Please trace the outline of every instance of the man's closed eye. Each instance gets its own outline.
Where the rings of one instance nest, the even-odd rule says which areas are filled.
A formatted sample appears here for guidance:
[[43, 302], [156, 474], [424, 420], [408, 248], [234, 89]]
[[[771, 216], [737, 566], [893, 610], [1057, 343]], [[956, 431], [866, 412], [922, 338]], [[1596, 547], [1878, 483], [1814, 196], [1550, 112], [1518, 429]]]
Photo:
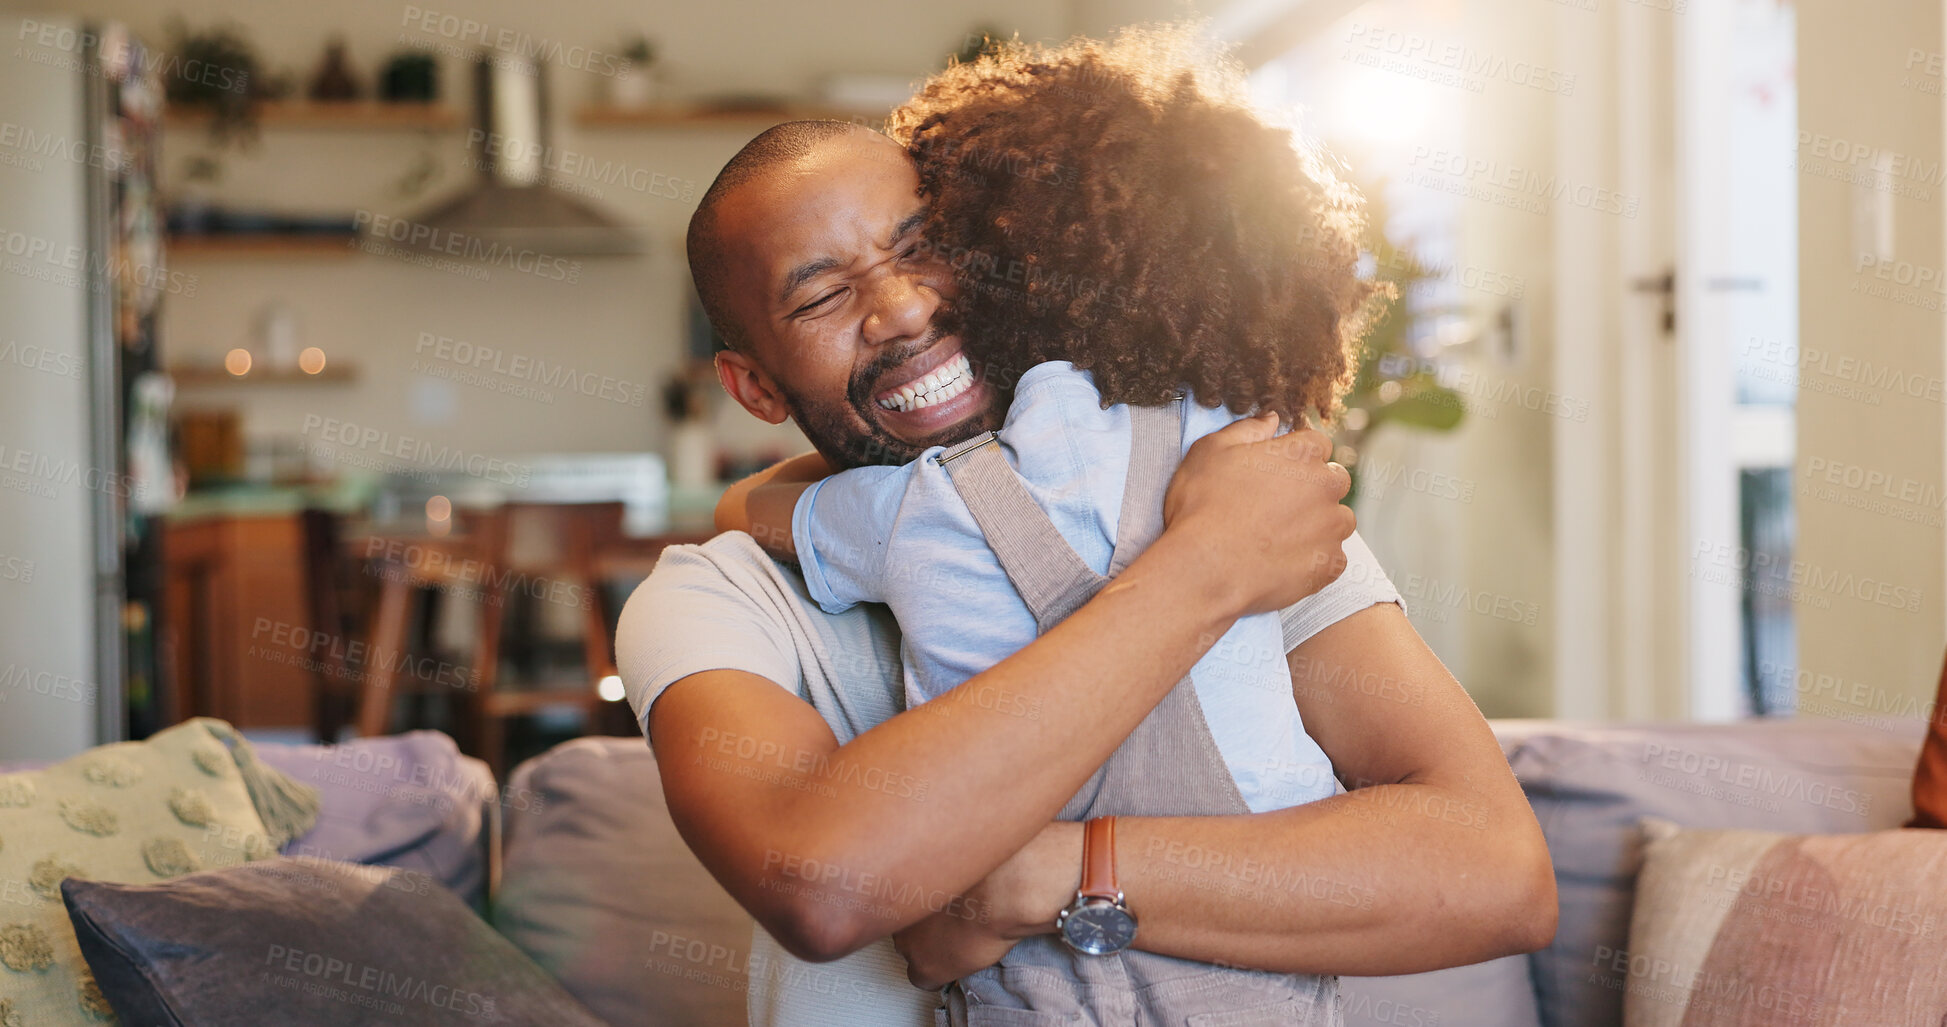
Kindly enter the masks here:
[[815, 313], [828, 307], [831, 301], [840, 296], [844, 290], [834, 290], [794, 310], [789, 316], [795, 318]]

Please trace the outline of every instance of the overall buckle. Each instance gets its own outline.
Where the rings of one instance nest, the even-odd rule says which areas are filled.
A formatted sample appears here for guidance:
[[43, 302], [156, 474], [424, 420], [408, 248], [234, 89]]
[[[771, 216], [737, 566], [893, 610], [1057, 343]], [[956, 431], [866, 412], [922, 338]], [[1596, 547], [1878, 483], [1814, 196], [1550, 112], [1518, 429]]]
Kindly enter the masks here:
[[989, 430], [953, 446], [935, 457], [937, 463], [942, 466], [983, 446], [998, 441], [998, 431]]

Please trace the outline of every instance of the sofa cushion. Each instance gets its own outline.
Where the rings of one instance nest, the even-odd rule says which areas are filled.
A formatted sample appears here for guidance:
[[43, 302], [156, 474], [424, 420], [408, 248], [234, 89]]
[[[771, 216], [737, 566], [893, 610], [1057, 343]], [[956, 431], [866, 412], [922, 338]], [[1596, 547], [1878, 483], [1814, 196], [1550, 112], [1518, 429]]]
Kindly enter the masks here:
[[1625, 974], [1614, 969], [1620, 952], [1625, 964], [1635, 879], [1643, 861], [1639, 821], [1650, 815], [1695, 828], [1733, 828], [1828, 834], [1866, 832], [1896, 827], [1908, 817], [1908, 782], [1924, 724], [1897, 730], [1811, 718], [1734, 723], [1584, 727], [1515, 721], [1495, 725], [1546, 836], [1556, 873], [1561, 915], [1555, 941], [1530, 957], [1542, 1023], [1548, 1027], [1613, 1027], [1621, 1023]]
[[599, 1022], [542, 971], [445, 889], [423, 874], [302, 857], [282, 857], [244, 866], [189, 875], [158, 885], [120, 885], [69, 879], [62, 890], [72, 923], [102, 991], [124, 1023], [146, 1027], [271, 1023], [296, 1027], [378, 1024], [455, 1025], [493, 1023], [561, 1027], [597, 1027]]
[[745, 989], [753, 921], [695, 859], [670, 820], [653, 755], [640, 736], [629, 738], [584, 738], [565, 743], [517, 767], [506, 789], [503, 873], [493, 912], [494, 924], [599, 1016], [617, 1026], [643, 1024], [646, 1010], [655, 1010], [657, 1023], [742, 1025], [746, 1022]]
[[[320, 807], [314, 827], [281, 846], [280, 853], [415, 870], [430, 875], [483, 913], [498, 857], [499, 813], [498, 786], [485, 762], [461, 754], [449, 735], [427, 730], [373, 738], [357, 738], [332, 746], [257, 741], [252, 744], [259, 761], [319, 791]], [[44, 768], [46, 761], [0, 763], [0, 774]]]
[[1761, 1027], [1782, 1023], [1937, 1024], [1947, 1006], [1947, 960], [1942, 960], [1941, 935], [1947, 919], [1947, 833], [1915, 830], [1809, 836], [1733, 830], [1684, 830], [1666, 821], [1646, 821], [1647, 846], [1636, 894], [1627, 956], [1615, 962], [1627, 982], [1623, 990], [1626, 1027], [1680, 1027], [1691, 1024]]
[[312, 826], [316, 794], [260, 763], [247, 743], [224, 722], [197, 718], [161, 732], [144, 741], [101, 746], [40, 770], [0, 775], [0, 1002], [21, 1022], [45, 1027], [94, 1023], [106, 1018], [110, 1010], [82, 957], [59, 894], [64, 878], [151, 883], [199, 870], [273, 857], [279, 844]]
[[261, 761], [318, 790], [322, 799], [316, 827], [283, 846], [283, 853], [356, 863], [399, 867], [427, 874], [484, 913], [499, 811], [496, 781], [485, 763], [461, 754], [450, 737], [437, 731], [417, 731], [399, 735], [354, 739], [335, 746], [258, 744]]

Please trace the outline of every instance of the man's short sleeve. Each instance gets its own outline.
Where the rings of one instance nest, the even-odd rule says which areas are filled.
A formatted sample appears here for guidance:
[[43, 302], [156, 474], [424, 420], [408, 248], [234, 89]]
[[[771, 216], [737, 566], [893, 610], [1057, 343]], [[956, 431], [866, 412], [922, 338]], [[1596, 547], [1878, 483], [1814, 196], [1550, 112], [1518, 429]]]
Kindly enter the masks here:
[[1340, 576], [1320, 591], [1280, 611], [1285, 650], [1289, 652], [1318, 632], [1344, 618], [1379, 603], [1392, 602], [1406, 609], [1403, 599], [1365, 542], [1355, 530], [1342, 545], [1348, 563]]
[[701, 546], [673, 546], [663, 551], [650, 577], [632, 593], [620, 616], [616, 636], [617, 664], [628, 699], [646, 736], [647, 712], [664, 689], [682, 677], [708, 670], [732, 669], [748, 672], [795, 690], [800, 679], [800, 665], [786, 611], [779, 606], [780, 595], [767, 595], [749, 579], [752, 573], [715, 550], [722, 538]]

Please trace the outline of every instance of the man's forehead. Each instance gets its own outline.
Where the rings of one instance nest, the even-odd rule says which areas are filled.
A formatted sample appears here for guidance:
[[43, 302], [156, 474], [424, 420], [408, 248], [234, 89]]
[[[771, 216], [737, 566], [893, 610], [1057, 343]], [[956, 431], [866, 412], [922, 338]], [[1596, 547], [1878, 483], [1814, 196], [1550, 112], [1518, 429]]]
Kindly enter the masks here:
[[727, 244], [739, 263], [768, 276], [782, 273], [788, 264], [809, 254], [808, 250], [821, 249], [847, 241], [877, 240], [919, 206], [917, 173], [905, 151], [889, 139], [860, 131], [858, 139], [840, 137], [800, 158], [779, 166], [739, 188], [726, 225]]
[[843, 138], [831, 140], [810, 153], [774, 167], [741, 188], [740, 205], [774, 223], [819, 220], [815, 215], [823, 208], [844, 204], [856, 207], [861, 199], [899, 196], [901, 209], [892, 216], [903, 216], [907, 196], [917, 196], [918, 174], [906, 152], [886, 138], [874, 134], [862, 139]]

